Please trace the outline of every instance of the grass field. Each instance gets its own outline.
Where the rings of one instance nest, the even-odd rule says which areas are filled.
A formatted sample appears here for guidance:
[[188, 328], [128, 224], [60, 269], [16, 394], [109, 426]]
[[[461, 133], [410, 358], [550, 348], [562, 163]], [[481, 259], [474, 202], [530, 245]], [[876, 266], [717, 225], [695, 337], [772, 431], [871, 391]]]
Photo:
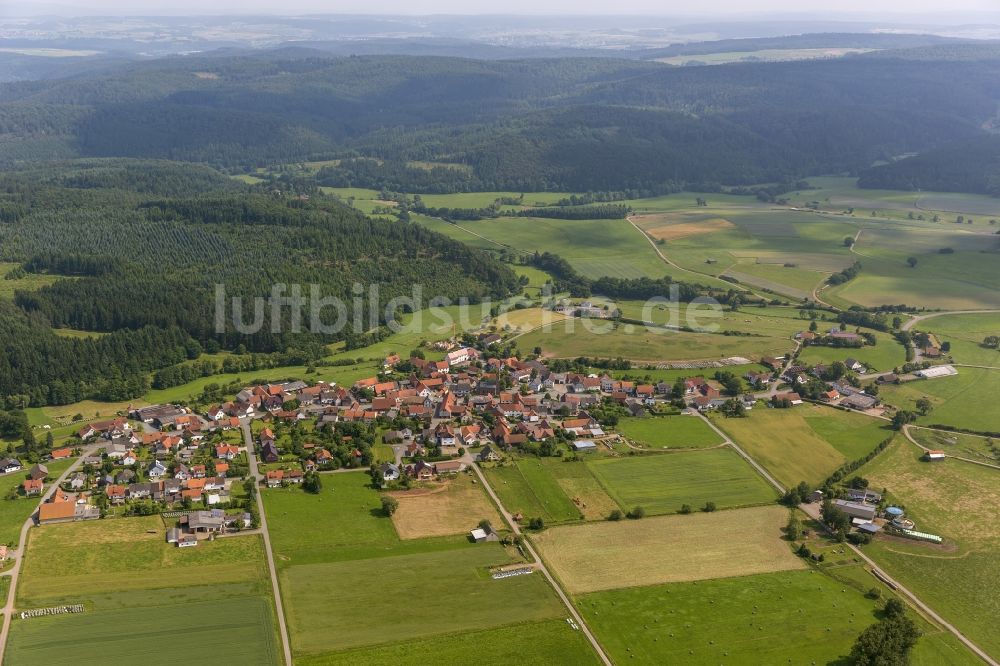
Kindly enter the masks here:
[[789, 487], [804, 480], [813, 485], [819, 484], [843, 463], [863, 457], [890, 434], [885, 428], [885, 423], [869, 417], [820, 406], [804, 405], [790, 409], [755, 409], [745, 419], [726, 419], [713, 417], [718, 426], [724, 430], [750, 455], [770, 472], [782, 485]]
[[420, 639], [371, 648], [364, 648], [295, 660], [301, 666], [375, 666], [389, 664], [400, 666], [425, 666], [429, 663], [441, 664], [482, 663], [564, 663], [584, 666], [601, 663], [581, 632], [575, 631], [562, 619], [557, 619], [502, 627], [479, 631]]
[[849, 54], [866, 53], [874, 50], [865, 48], [846, 48], [812, 48], [790, 49], [766, 49], [754, 51], [736, 52], [725, 52], [705, 54], [672, 56], [658, 59], [657, 61], [676, 66], [697, 65], [715, 65], [739, 62], [782, 62], [800, 60], [839, 58]]
[[549, 466], [543, 464], [541, 460], [532, 458], [525, 458], [503, 466], [488, 468], [484, 470], [491, 486], [497, 494], [505, 507], [513, 514], [521, 513], [526, 518], [540, 517], [547, 522], [557, 522], [581, 519], [581, 510], [573, 502], [549, 471]]
[[392, 520], [401, 539], [409, 539], [464, 534], [477, 527], [481, 519], [488, 519], [498, 530], [503, 527], [502, 519], [479, 485], [473, 483], [474, 478], [467, 474], [461, 474], [456, 479], [445, 482], [442, 486], [430, 489], [417, 489], [405, 492], [392, 493], [400, 502]]
[[[768, 573], [750, 576], [599, 592], [580, 597], [576, 603], [612, 659], [619, 663], [661, 664], [672, 663], [697, 664], [842, 664], [860, 631], [877, 620], [878, 604], [859, 591], [815, 570]], [[974, 664], [974, 658], [964, 650], [941, 639], [941, 631], [925, 635], [913, 655], [913, 664]]]
[[875, 487], [888, 489], [890, 500], [904, 506], [919, 530], [944, 536], [946, 543], [944, 547], [880, 538], [867, 547], [869, 553], [886, 571], [912, 590], [947, 620], [993, 655], [1000, 655], [1000, 636], [993, 620], [1000, 615], [1000, 581], [995, 574], [1000, 568], [1000, 517], [996, 510], [1000, 496], [999, 471], [955, 460], [948, 460], [938, 465], [920, 461], [921, 451], [900, 436], [887, 450], [859, 471]]
[[990, 370], [966, 367], [960, 367], [958, 376], [908, 382], [901, 385], [885, 385], [880, 394], [884, 401], [902, 409], [914, 410], [917, 399], [928, 397], [934, 409], [926, 415], [918, 418], [917, 423], [923, 425], [939, 424], [984, 432], [1000, 432], [1000, 412], [995, 407], [995, 397], [1000, 391], [1000, 370]]
[[952, 432], [937, 431], [911, 427], [909, 432], [919, 443], [929, 448], [943, 450], [950, 455], [957, 456], [994, 464], [1000, 464], [1000, 443], [997, 439]]
[[28, 548], [17, 593], [19, 606], [41, 606], [63, 601], [70, 602], [112, 590], [119, 592], [176, 587], [179, 581], [194, 585], [243, 583], [262, 580], [266, 573], [261, 538], [256, 536], [223, 539], [201, 543], [196, 548], [180, 549], [164, 543], [164, 522], [159, 516], [49, 525], [33, 528], [29, 534]]
[[510, 556], [496, 543], [486, 543], [461, 550], [295, 566], [281, 571], [281, 581], [293, 647], [298, 655], [315, 654], [384, 643], [387, 638], [400, 641], [456, 632], [480, 630], [521, 621], [534, 621], [558, 617], [565, 611], [542, 575], [534, 574], [494, 581], [489, 575], [488, 567], [510, 563]]
[[684, 503], [697, 509], [712, 500], [719, 509], [772, 502], [776, 497], [775, 492], [739, 455], [728, 447], [701, 451], [595, 460], [588, 462], [591, 469], [611, 495], [626, 509], [641, 505], [649, 514], [672, 513], [678, 511]]
[[18, 267], [21, 264], [0, 262], [0, 299], [13, 299], [15, 291], [34, 291], [46, 286], [50, 285], [62, 277], [57, 275], [28, 274], [21, 278], [13, 279], [5, 279], [10, 271]]
[[803, 346], [798, 360], [801, 365], [831, 364], [837, 361], [843, 362], [848, 358], [854, 358], [867, 366], [870, 371], [889, 372], [896, 368], [901, 367], [906, 361], [906, 349], [886, 333], [873, 332], [876, 336], [878, 343], [873, 346], [869, 345], [856, 349], [831, 347], [816, 345]]
[[721, 438], [707, 425], [700, 418], [688, 416], [669, 416], [665, 417], [647, 417], [643, 418], [629, 417], [621, 418], [616, 426], [618, 432], [641, 446], [652, 448], [697, 448], [710, 447], [722, 444]]
[[[5, 499], [11, 489], [19, 487], [27, 476], [27, 470], [0, 476], [0, 543], [16, 546], [18, 542], [21, 527], [37, 506], [39, 499], [22, 497], [12, 500]], [[71, 459], [47, 464], [51, 479], [55, 480], [72, 463]]]
[[951, 354], [958, 363], [996, 367], [1000, 367], [1000, 351], [981, 345], [985, 337], [1000, 334], [1000, 313], [987, 314], [945, 315], [932, 318], [918, 324], [917, 329], [934, 332], [941, 340], [951, 342]]
[[555, 324], [551, 330], [536, 330], [517, 338], [518, 349], [530, 350], [540, 346], [545, 356], [560, 358], [574, 358], [582, 355], [603, 358], [623, 358], [635, 361], [655, 362], [666, 361], [709, 360], [739, 356], [752, 359], [772, 355], [783, 355], [792, 349], [791, 340], [773, 337], [740, 337], [706, 333], [694, 333], [671, 331], [624, 324], [615, 329], [610, 322], [591, 322], [592, 330], [587, 331], [577, 319], [571, 331], [563, 324]]
[[149, 664], [172, 664], [176, 656], [163, 648], [162, 636], [185, 636], [185, 648], [223, 663], [233, 659], [247, 664], [276, 664], [280, 653], [262, 540], [258, 535], [240, 536], [199, 543], [196, 548], [180, 549], [164, 542], [164, 521], [158, 516], [42, 526], [31, 530], [16, 602], [19, 609], [81, 603], [87, 608], [83, 614], [14, 620], [8, 650], [11, 663], [27, 664], [132, 663], [138, 658]]
[[262, 491], [276, 563], [279, 569], [293, 565], [390, 556], [408, 553], [470, 547], [465, 536], [401, 541], [391, 519], [382, 513], [379, 493], [370, 487], [370, 476], [362, 472], [323, 475], [323, 491], [318, 495], [311, 495], [298, 488], [266, 490]]
[[551, 528], [533, 537], [546, 561], [570, 593], [579, 594], [595, 591], [682, 581], [702, 580], [802, 568], [804, 566], [781, 539], [781, 529], [788, 521], [788, 509], [770, 506], [711, 513], [656, 517], [639, 520], [607, 521]]

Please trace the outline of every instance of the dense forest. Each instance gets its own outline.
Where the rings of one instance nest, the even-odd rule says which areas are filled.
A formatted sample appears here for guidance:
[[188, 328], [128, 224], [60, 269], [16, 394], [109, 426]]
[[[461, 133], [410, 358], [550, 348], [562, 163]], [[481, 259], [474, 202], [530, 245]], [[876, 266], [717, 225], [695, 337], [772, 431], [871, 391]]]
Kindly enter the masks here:
[[0, 160], [11, 163], [39, 157], [125, 157], [195, 161], [232, 171], [307, 159], [337, 160], [319, 174], [320, 184], [430, 193], [485, 190], [646, 190], [665, 191], [782, 181], [820, 173], [859, 172], [880, 160], [907, 153], [924, 152], [983, 136], [1000, 96], [1000, 55], [990, 45], [936, 44], [936, 40], [897, 40], [904, 48], [839, 59], [777, 63], [748, 63], [707, 67], [673, 67], [654, 62], [604, 58], [566, 58], [490, 61], [437, 57], [385, 56], [337, 57], [301, 47], [237, 55], [212, 53], [124, 64], [106, 71], [62, 79], [11, 83], [0, 86]]
[[859, 187], [878, 189], [923, 190], [966, 192], [1000, 196], [1000, 136], [991, 136], [957, 144], [869, 169], [860, 174]]
[[[71, 402], [87, 397], [122, 400], [147, 390], [148, 373], [221, 349], [285, 354], [305, 364], [326, 354], [321, 343], [345, 339], [349, 346], [386, 322], [385, 304], [392, 298], [410, 296], [414, 285], [421, 285], [426, 299], [436, 296], [476, 299], [507, 296], [520, 286], [513, 272], [490, 256], [414, 224], [370, 219], [332, 199], [252, 190], [214, 172], [177, 164], [94, 160], [49, 167], [44, 176], [33, 170], [0, 176], [0, 261], [18, 263], [17, 273], [44, 273], [65, 278], [33, 292], [16, 292], [13, 304], [4, 303], [0, 325], [4, 348], [0, 363], [0, 397], [20, 396], [15, 403], [39, 404]], [[245, 335], [229, 324], [219, 333], [216, 322], [216, 285], [224, 285], [226, 298], [268, 297], [274, 284], [300, 285], [306, 298], [315, 284], [321, 297], [335, 296], [352, 306], [357, 295], [361, 319], [351, 306], [342, 315], [330, 307], [318, 314], [327, 326], [342, 318], [344, 329], [321, 336], [308, 335], [312, 312], [306, 303], [299, 332], [291, 324], [291, 308], [282, 308], [275, 320], [269, 307], [264, 309], [259, 332]], [[96, 340], [60, 338], [50, 331], [51, 326], [112, 333]], [[242, 321], [253, 321], [253, 309], [247, 303], [241, 309]], [[367, 306], [376, 299], [374, 319]], [[379, 288], [376, 296], [367, 291], [372, 284]]]

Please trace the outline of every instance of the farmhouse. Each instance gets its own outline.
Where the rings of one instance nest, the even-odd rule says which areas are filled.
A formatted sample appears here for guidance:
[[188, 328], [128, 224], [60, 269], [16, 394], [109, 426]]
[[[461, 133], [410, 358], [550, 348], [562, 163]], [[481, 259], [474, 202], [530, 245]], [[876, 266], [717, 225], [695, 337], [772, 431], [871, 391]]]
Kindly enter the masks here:
[[42, 504], [38, 512], [38, 520], [40, 524], [45, 524], [96, 519], [100, 517], [100, 511], [97, 507], [82, 503], [67, 501], [51, 501]]
[[502, 456], [493, 449], [490, 445], [486, 445], [482, 450], [477, 457], [477, 460], [481, 462], [495, 462], [501, 460]]
[[0, 472], [5, 474], [18, 471], [22, 469], [22, 465], [19, 460], [11, 458], [5, 458], [0, 461]]
[[862, 393], [856, 393], [845, 398], [839, 403], [841, 406], [860, 411], [866, 411], [877, 407], [880, 403], [879, 398]]
[[32, 479], [26, 479], [22, 484], [22, 488], [24, 492], [25, 496], [31, 497], [32, 496], [36, 496], [41, 494], [43, 490], [43, 481], [40, 479], [36, 480]]

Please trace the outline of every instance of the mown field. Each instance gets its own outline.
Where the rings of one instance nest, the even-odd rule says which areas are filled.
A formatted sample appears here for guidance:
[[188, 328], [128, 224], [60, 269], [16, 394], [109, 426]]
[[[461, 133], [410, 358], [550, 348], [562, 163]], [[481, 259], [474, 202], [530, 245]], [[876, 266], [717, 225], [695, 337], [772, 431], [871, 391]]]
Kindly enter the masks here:
[[755, 409], [744, 419], [728, 419], [713, 417], [717, 425], [729, 434], [738, 445], [763, 466], [784, 486], [790, 487], [804, 480], [813, 485], [818, 485], [843, 463], [863, 457], [891, 434], [886, 429], [886, 423], [866, 416], [819, 406], [803, 405], [789, 409]]
[[152, 664], [174, 663], [175, 654], [163, 649], [162, 636], [185, 636], [185, 649], [218, 661], [257, 664], [278, 664], [280, 651], [261, 536], [252, 535], [202, 542], [195, 548], [179, 549], [164, 542], [164, 522], [156, 516], [43, 526], [31, 530], [16, 602], [19, 609], [81, 603], [86, 607], [85, 613], [13, 621], [7, 659], [20, 664], [134, 663], [136, 658]]
[[781, 528], [788, 522], [788, 510], [776, 505], [711, 513], [655, 517], [638, 520], [607, 521], [554, 527], [532, 536], [549, 566], [568, 591], [574, 595], [603, 590], [674, 582], [712, 579], [802, 568], [803, 564], [781, 539]]
[[995, 574], [1000, 570], [1000, 517], [996, 510], [1000, 495], [1000, 471], [956, 460], [936, 464], [921, 462], [921, 450], [899, 436], [888, 449], [860, 471], [875, 487], [888, 489], [891, 501], [904, 506], [919, 530], [944, 536], [945, 546], [938, 546], [881, 538], [866, 548], [868, 553], [891, 575], [912, 590], [946, 619], [992, 655], [1000, 655], [1000, 638], [993, 620], [1000, 615], [1000, 581]]
[[396, 531], [402, 539], [409, 539], [466, 534], [484, 519], [489, 520], [498, 530], [504, 526], [502, 519], [481, 488], [469, 474], [460, 474], [457, 478], [437, 487], [392, 493], [400, 503], [392, 518]]
[[703, 421], [696, 417], [679, 415], [660, 417], [627, 417], [621, 418], [615, 428], [617, 432], [644, 447], [653, 448], [702, 448], [715, 446], [723, 443], [721, 438]]
[[578, 520], [583, 517], [580, 508], [570, 499], [549, 470], [555, 466], [547, 465], [537, 458], [525, 458], [499, 466], [485, 468], [484, 473], [503, 504], [512, 514], [521, 514], [527, 518], [540, 517], [547, 522], [556, 522]]
[[935, 333], [940, 339], [951, 343], [950, 354], [957, 363], [996, 367], [1000, 367], [1000, 350], [982, 345], [986, 337], [1000, 335], [1000, 313], [985, 314], [949, 315], [936, 316], [917, 324], [916, 329]]
[[876, 345], [866, 345], [860, 348], [840, 348], [817, 345], [809, 345], [802, 348], [798, 361], [803, 365], [831, 364], [837, 361], [843, 362], [848, 358], [853, 358], [866, 365], [871, 372], [890, 372], [895, 368], [901, 367], [906, 361], [906, 349], [886, 333], [866, 331], [875, 334], [877, 341]]
[[588, 461], [593, 472], [611, 496], [627, 509], [641, 505], [648, 514], [674, 513], [685, 503], [697, 510], [708, 502], [714, 502], [719, 509], [772, 502], [776, 497], [774, 490], [736, 453], [728, 447], [708, 450]]
[[384, 643], [388, 639], [399, 641], [462, 631], [475, 631], [519, 621], [534, 621], [558, 617], [565, 612], [554, 592], [541, 575], [533, 574], [494, 581], [489, 575], [489, 567], [511, 563], [511, 558], [497, 543], [486, 543], [467, 549], [295, 566], [282, 570], [281, 578], [293, 647], [300, 656]]

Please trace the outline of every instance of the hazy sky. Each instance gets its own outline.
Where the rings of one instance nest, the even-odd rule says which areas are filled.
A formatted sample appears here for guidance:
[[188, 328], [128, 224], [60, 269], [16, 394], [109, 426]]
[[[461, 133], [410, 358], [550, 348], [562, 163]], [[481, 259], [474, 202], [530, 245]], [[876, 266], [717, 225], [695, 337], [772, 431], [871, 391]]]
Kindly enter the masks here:
[[835, 16], [846, 13], [952, 13], [958, 11], [1000, 11], [999, 0], [700, 0], [694, 3], [671, 0], [618, 0], [611, 2], [568, 0], [500, 0], [489, 2], [481, 0], [133, 0], [0, 0], [0, 13], [9, 16], [47, 14], [75, 15], [101, 13], [106, 14], [252, 14], [343, 13], [429, 14], [438, 13], [463, 14], [637, 14], [687, 16], [725, 13], [740, 14], [780, 12], [813, 13]]

